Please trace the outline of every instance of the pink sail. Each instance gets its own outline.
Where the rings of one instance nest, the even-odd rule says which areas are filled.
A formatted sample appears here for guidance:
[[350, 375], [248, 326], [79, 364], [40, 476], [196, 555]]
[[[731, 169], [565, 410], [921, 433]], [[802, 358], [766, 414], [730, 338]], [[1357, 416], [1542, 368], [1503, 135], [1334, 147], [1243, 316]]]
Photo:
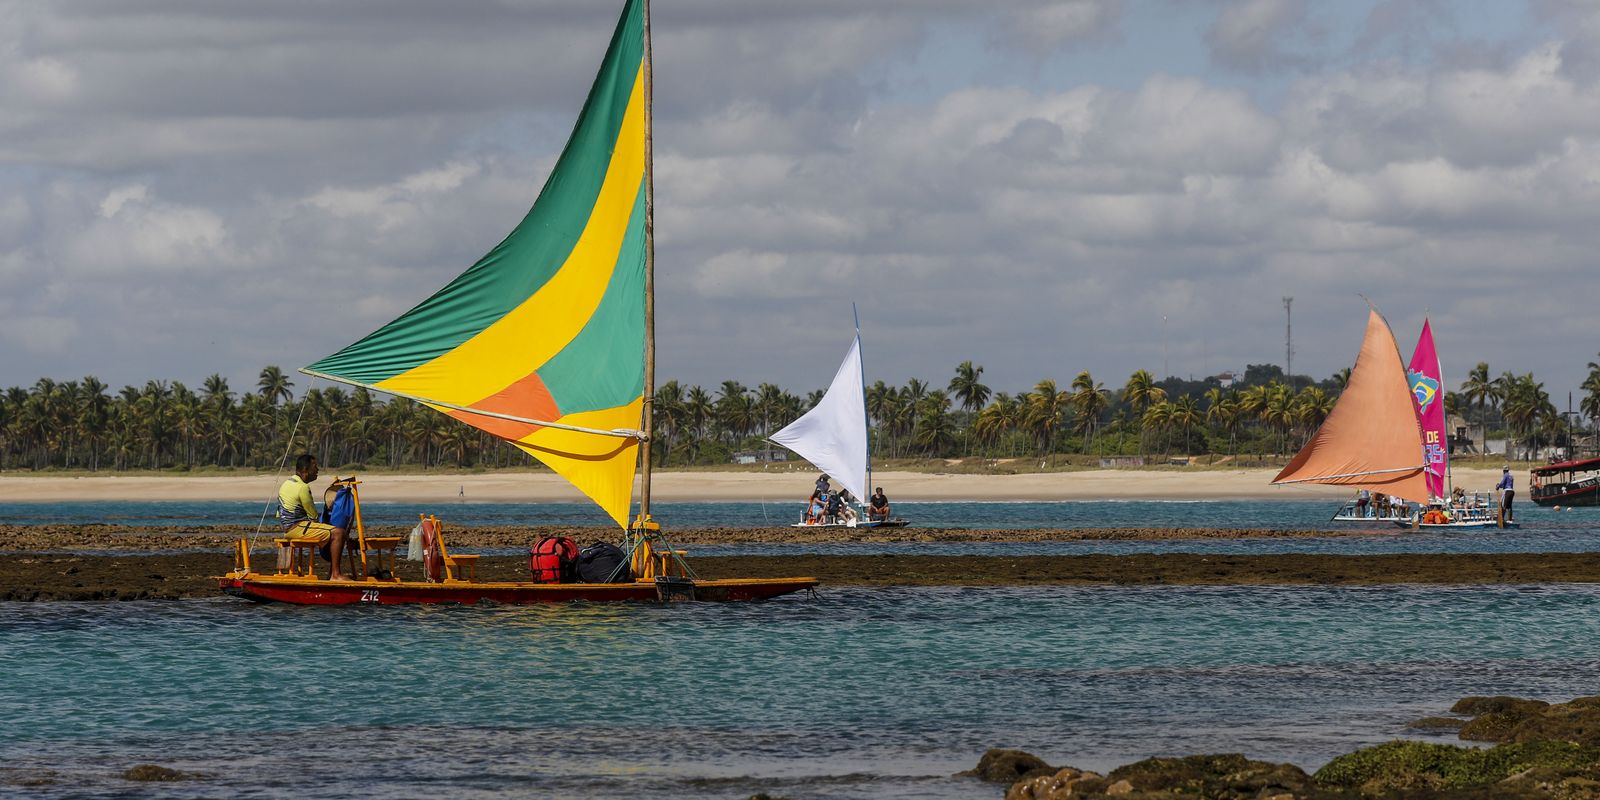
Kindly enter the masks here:
[[1407, 370], [1407, 379], [1413, 395], [1421, 428], [1424, 454], [1424, 473], [1429, 492], [1435, 497], [1443, 497], [1445, 492], [1444, 483], [1448, 468], [1448, 452], [1441, 372], [1430, 325], [1426, 320]]

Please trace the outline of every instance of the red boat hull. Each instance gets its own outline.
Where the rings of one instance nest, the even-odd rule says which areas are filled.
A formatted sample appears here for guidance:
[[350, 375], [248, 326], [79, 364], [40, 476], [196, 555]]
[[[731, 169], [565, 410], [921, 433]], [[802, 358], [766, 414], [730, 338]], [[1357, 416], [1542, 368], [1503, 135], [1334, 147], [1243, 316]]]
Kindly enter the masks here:
[[313, 579], [257, 575], [217, 577], [219, 588], [226, 594], [258, 602], [277, 602], [301, 605], [343, 605], [486, 604], [523, 605], [579, 601], [600, 602], [659, 602], [671, 600], [726, 601], [762, 600], [816, 587], [815, 578], [704, 580], [673, 583], [668, 591], [646, 581], [608, 584], [473, 583], [463, 582], [435, 583], [356, 581], [335, 582]]

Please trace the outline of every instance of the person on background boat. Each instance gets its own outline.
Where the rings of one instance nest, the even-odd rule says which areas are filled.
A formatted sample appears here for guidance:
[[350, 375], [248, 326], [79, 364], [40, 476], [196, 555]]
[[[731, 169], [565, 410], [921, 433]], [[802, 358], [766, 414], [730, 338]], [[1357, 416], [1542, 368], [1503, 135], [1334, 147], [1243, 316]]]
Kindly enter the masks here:
[[827, 493], [821, 490], [815, 490], [811, 497], [804, 515], [803, 522], [810, 524], [817, 524], [821, 522], [826, 509]]
[[876, 521], [887, 520], [890, 513], [890, 507], [888, 499], [884, 493], [882, 487], [877, 487], [874, 494], [870, 497], [869, 502], [868, 514], [869, 520]]
[[1514, 482], [1508, 464], [1502, 469], [1502, 477], [1495, 488], [1501, 491], [1502, 495], [1501, 504], [1507, 522], [1514, 521], [1514, 513], [1512, 507], [1514, 496]]
[[1376, 516], [1381, 519], [1387, 517], [1390, 513], [1392, 509], [1392, 501], [1390, 497], [1383, 493], [1373, 493], [1372, 500]]
[[832, 493], [827, 496], [826, 507], [826, 517], [831, 521], [836, 521], [843, 513], [843, 501], [840, 493]]
[[297, 457], [295, 464], [295, 474], [284, 481], [279, 490], [279, 507], [277, 516], [287, 538], [317, 541], [328, 544], [332, 563], [328, 580], [339, 581], [349, 580], [342, 572], [341, 560], [345, 542], [345, 529], [318, 521], [318, 516], [309, 486], [319, 476], [318, 460], [308, 452]]
[[840, 505], [840, 513], [842, 517], [842, 521], [849, 525], [853, 526], [858, 519], [858, 515], [854, 507], [858, 502], [849, 491], [841, 488], [839, 493]]
[[1359, 489], [1356, 501], [1356, 512], [1359, 517], [1364, 517], [1368, 516], [1367, 512], [1370, 501], [1370, 492], [1366, 489]]
[[825, 474], [821, 474], [815, 482], [815, 489], [816, 493], [825, 494], [829, 492], [831, 488], [829, 477]]

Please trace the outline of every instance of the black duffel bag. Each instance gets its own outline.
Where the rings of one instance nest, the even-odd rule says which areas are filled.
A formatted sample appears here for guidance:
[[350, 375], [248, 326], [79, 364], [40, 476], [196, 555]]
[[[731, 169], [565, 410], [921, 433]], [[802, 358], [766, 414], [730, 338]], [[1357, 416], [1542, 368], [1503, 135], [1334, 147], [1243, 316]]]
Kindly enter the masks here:
[[579, 581], [584, 583], [631, 582], [633, 578], [631, 571], [625, 563], [626, 557], [623, 551], [616, 545], [602, 542], [593, 544], [581, 550], [577, 559], [576, 570]]

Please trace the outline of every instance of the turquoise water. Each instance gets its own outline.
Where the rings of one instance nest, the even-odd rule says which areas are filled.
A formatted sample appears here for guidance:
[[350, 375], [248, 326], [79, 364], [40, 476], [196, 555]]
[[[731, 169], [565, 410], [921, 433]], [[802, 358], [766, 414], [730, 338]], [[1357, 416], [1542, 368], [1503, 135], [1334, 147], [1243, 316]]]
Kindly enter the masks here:
[[998, 798], [1003, 790], [951, 777], [991, 746], [1019, 746], [1057, 763], [1101, 769], [1147, 756], [1227, 751], [1314, 768], [1340, 752], [1407, 734], [1406, 721], [1443, 712], [1460, 695], [1504, 693], [1557, 700], [1591, 692], [1600, 660], [1600, 588], [1587, 586], [1400, 588], [1259, 587], [833, 590], [761, 604], [512, 608], [309, 608], [262, 606], [224, 599], [170, 603], [0, 604], [0, 764], [56, 771], [56, 786], [7, 790], [24, 797], [117, 796], [130, 788], [115, 776], [131, 764], [153, 762], [210, 775], [205, 781], [160, 786], [163, 797], [348, 796], [744, 797], [763, 791], [795, 798]]
[[[1247, 501], [897, 502], [893, 505], [896, 515], [906, 517], [917, 527], [987, 529], [1161, 527], [1242, 527], [1316, 531], [1346, 525], [1329, 523], [1339, 503], [1319, 500]], [[263, 516], [263, 504], [237, 501], [175, 502], [102, 501], [70, 503], [0, 503], [0, 520], [13, 524], [106, 523], [149, 526], [231, 524], [254, 524]], [[364, 521], [374, 527], [414, 526], [419, 513], [432, 513], [459, 525], [546, 525], [614, 527], [612, 520], [591, 503], [488, 503], [458, 502], [419, 504], [365, 502], [362, 506]], [[799, 522], [802, 503], [699, 502], [652, 504], [653, 515], [667, 527], [769, 527]], [[1600, 527], [1600, 508], [1558, 512], [1520, 502], [1516, 513], [1524, 528]]]

